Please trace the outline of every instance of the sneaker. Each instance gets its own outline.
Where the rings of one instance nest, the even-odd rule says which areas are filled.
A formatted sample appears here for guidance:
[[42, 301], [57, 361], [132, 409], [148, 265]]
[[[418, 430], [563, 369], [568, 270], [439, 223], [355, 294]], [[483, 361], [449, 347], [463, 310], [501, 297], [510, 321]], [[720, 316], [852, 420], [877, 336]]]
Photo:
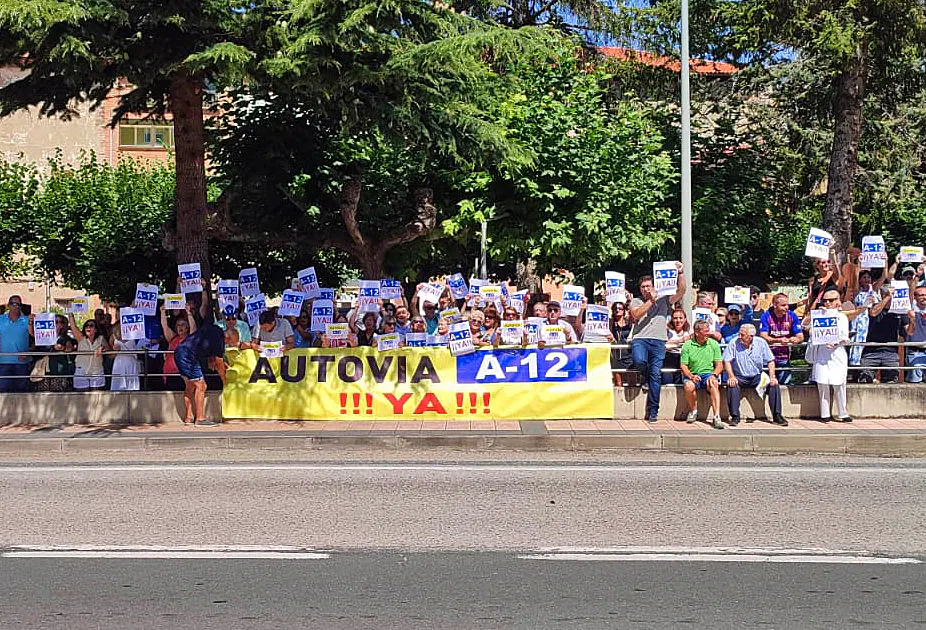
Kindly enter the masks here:
[[685, 419], [687, 424], [692, 424], [696, 422], [698, 413], [696, 409], [688, 412]]
[[220, 423], [212, 420], [205, 419], [195, 421], [195, 425], [197, 426], [210, 427], [214, 427], [219, 426]]
[[722, 419], [718, 416], [714, 416], [712, 423], [713, 428], [718, 429], [724, 429], [724, 425], [721, 420]]
[[728, 420], [728, 424], [731, 426], [737, 426], [740, 422], [740, 416], [735, 415], [731, 415]]
[[839, 422], [849, 423], [853, 422], [853, 420], [851, 416], [843, 416], [839, 417]]
[[781, 426], [788, 426], [788, 421], [781, 415], [779, 414], [774, 416], [773, 420], [773, 424], [775, 424]]

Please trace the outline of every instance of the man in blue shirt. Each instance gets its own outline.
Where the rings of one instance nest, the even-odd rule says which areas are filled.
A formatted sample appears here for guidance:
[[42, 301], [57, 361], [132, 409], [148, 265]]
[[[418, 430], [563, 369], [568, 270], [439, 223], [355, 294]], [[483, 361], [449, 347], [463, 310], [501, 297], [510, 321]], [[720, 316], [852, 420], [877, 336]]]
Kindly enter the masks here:
[[[775, 359], [767, 342], [763, 339], [755, 336], [756, 330], [752, 324], [743, 324], [740, 328], [738, 337], [727, 345], [723, 355], [724, 365], [727, 375], [727, 391], [730, 416], [728, 424], [735, 427], [740, 421], [740, 412], [741, 388], [755, 388], [761, 397], [761, 389], [766, 388], [774, 425], [787, 426], [789, 422], [782, 416], [781, 395], [776, 373]], [[767, 381], [762, 371], [768, 369]]]
[[0, 392], [24, 392], [28, 390], [30, 369], [30, 359], [26, 356], [20, 356], [15, 353], [28, 352], [30, 332], [29, 318], [22, 313], [22, 301], [20, 296], [14, 295], [9, 298], [8, 305], [8, 313], [0, 315]]

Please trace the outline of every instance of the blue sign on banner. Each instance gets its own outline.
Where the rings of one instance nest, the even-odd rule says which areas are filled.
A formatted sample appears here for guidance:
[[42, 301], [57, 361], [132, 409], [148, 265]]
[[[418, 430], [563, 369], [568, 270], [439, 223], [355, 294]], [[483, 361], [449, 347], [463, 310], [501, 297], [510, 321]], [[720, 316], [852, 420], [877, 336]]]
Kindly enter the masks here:
[[461, 384], [554, 382], [581, 382], [587, 380], [587, 352], [586, 348], [574, 348], [496, 350], [492, 352], [481, 352], [457, 357], [457, 381]]

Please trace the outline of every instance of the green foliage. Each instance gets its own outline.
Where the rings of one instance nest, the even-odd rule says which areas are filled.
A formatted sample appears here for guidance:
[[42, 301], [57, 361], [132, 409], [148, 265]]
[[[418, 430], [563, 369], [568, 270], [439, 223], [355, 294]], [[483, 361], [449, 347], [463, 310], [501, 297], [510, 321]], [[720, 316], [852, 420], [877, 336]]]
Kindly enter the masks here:
[[36, 169], [30, 165], [0, 160], [0, 278], [23, 271], [23, 265], [13, 261], [13, 254], [17, 248], [29, 235], [29, 220], [32, 200], [38, 187], [38, 175]]
[[457, 216], [444, 222], [444, 231], [453, 236], [468, 226], [472, 236], [480, 220], [489, 220], [490, 255], [497, 264], [510, 264], [530, 258], [537, 261], [541, 269], [567, 267], [583, 279], [594, 278], [604, 266], [652, 254], [671, 238], [670, 212], [666, 203], [675, 174], [670, 157], [663, 149], [664, 138], [644, 105], [631, 99], [618, 100], [608, 91], [613, 76], [606, 71], [585, 66], [571, 50], [553, 64], [522, 64], [511, 69], [523, 86], [519, 92], [502, 99], [493, 111], [512, 137], [524, 143], [536, 154], [533, 167], [516, 171], [504, 167], [466, 175], [457, 184], [467, 193]]
[[28, 191], [22, 197], [22, 207], [28, 210], [22, 216], [22, 231], [10, 244], [36, 258], [38, 266], [48, 274], [60, 274], [67, 285], [83, 288], [122, 303], [128, 303], [133, 295], [136, 281], [151, 281], [173, 288], [176, 269], [161, 247], [160, 231], [170, 218], [174, 189], [173, 170], [162, 166], [143, 166], [127, 160], [112, 168], [90, 155], [78, 166], [67, 166], [57, 159], [50, 161], [47, 174], [37, 177], [34, 168], [0, 163], [0, 190], [4, 190], [14, 179], [8, 176], [9, 171], [24, 170], [33, 174]]

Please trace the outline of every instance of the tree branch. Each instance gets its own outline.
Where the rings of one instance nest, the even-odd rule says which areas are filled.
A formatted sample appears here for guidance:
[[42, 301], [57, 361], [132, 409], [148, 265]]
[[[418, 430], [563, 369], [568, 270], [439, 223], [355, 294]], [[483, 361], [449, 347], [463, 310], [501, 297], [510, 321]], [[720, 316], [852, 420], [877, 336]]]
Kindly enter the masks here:
[[433, 190], [425, 188], [415, 189], [413, 194], [415, 215], [414, 220], [409, 223], [383, 235], [378, 239], [381, 247], [386, 250], [397, 245], [412, 241], [432, 231], [436, 227], [437, 210], [433, 203]]
[[362, 179], [360, 175], [351, 175], [343, 186], [339, 198], [339, 208], [347, 232], [356, 247], [361, 248], [365, 247], [365, 242], [357, 221], [356, 214], [360, 199], [362, 187]]

